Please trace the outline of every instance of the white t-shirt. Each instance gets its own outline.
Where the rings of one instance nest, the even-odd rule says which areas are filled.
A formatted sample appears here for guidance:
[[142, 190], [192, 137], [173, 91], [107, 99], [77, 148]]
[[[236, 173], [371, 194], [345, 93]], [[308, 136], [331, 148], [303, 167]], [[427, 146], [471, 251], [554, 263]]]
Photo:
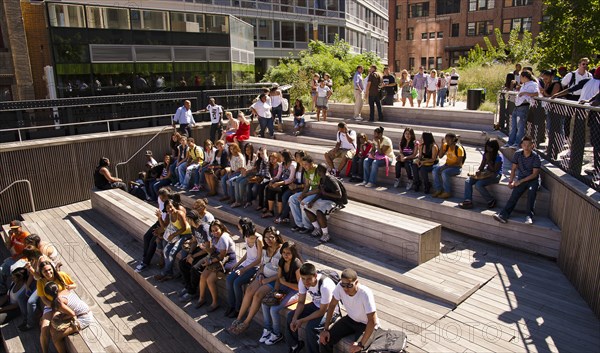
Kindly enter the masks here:
[[216, 104], [214, 106], [210, 105], [209, 105], [205, 108], [209, 111], [211, 123], [218, 123], [222, 120], [223, 110], [221, 106]]
[[328, 92], [332, 90], [327, 86], [323, 86], [325, 87], [318, 86], [317, 89], [317, 96], [320, 97], [327, 97]]
[[[306, 294], [307, 292], [312, 296], [312, 301], [318, 309], [322, 305], [326, 305], [330, 303], [336, 286], [334, 282], [330, 278], [325, 276], [324, 278], [322, 274], [317, 274], [317, 284], [314, 286], [307, 289], [304, 284], [303, 281], [299, 281], [298, 286], [299, 290], [299, 294]], [[321, 286], [320, 293], [319, 292], [318, 284], [322, 277], [323, 281]]]
[[438, 79], [439, 78], [435, 77], [428, 76], [426, 80], [427, 80], [427, 90], [430, 91], [437, 91], [437, 87]]
[[242, 262], [241, 266], [244, 267], [248, 266], [258, 258], [258, 248], [257, 246], [258, 238], [256, 242], [251, 246], [248, 244], [247, 240], [245, 241], [246, 247], [246, 258], [244, 262]]
[[164, 200], [163, 202], [159, 196], [157, 200], [159, 210], [162, 212], [162, 220], [165, 221], [167, 220], [168, 214], [168, 213], [163, 211], [164, 209]]
[[271, 104], [273, 108], [277, 107], [282, 104], [282, 96], [281, 91], [276, 91], [279, 92], [279, 95], [270, 95], [271, 100]]
[[389, 137], [385, 136], [382, 137], [382, 141], [380, 147], [381, 148], [383, 148], [385, 146], [389, 146], [389, 148], [387, 150], [386, 154], [390, 160], [390, 164], [392, 164], [393, 163], [395, 159], [393, 149], [393, 145], [392, 141]]
[[352, 130], [348, 130], [348, 135], [353, 141], [352, 145], [344, 135], [345, 134], [338, 131], [337, 135], [336, 142], [340, 142], [340, 148], [353, 151], [356, 150], [356, 143], [357, 139], [356, 135], [356, 131]]
[[[582, 75], [579, 74], [579, 73], [577, 69], [575, 72], [575, 78], [574, 85], [578, 84], [581, 80], [588, 78], [592, 78], [592, 75], [587, 71]], [[568, 72], [565, 76], [561, 81], [561, 85], [568, 88], [572, 78], [573, 72]], [[579, 95], [581, 94], [581, 90], [579, 90], [571, 93], [574, 95]]]
[[598, 79], [593, 78], [586, 82], [585, 84], [581, 90], [580, 100], [588, 100], [592, 98], [599, 92], [600, 88], [600, 80]]
[[266, 278], [271, 277], [277, 275], [278, 271], [278, 263], [281, 258], [281, 254], [279, 250], [274, 253], [272, 257], [269, 257], [267, 253], [267, 249], [263, 247], [262, 255], [261, 264], [264, 265], [263, 269], [263, 273]]
[[[376, 311], [376, 307], [374, 297], [371, 290], [363, 285], [359, 285], [357, 293], [353, 296], [348, 296], [338, 282], [338, 284], [333, 291], [333, 297], [342, 303], [349, 317], [353, 320], [364, 324], [368, 323], [367, 315]], [[375, 322], [376, 326], [378, 326], [379, 322]]]
[[271, 110], [270, 112], [271, 107], [269, 103], [265, 102], [265, 103], [259, 100], [260, 101], [255, 102], [251, 107], [256, 111], [259, 117], [261, 117], [269, 119], [271, 118]]
[[[539, 84], [534, 80], [526, 82], [521, 87], [519, 92], [530, 93], [537, 93], [539, 96]], [[515, 106], [519, 106], [525, 103], [533, 104], [534, 101], [533, 98], [528, 95], [521, 95], [523, 96], [518, 96], [515, 100]]]

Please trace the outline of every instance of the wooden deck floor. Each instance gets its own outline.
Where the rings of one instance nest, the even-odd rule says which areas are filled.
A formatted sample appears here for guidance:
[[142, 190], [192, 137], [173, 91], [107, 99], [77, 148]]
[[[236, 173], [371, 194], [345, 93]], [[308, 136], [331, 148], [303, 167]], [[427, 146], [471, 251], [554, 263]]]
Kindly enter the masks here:
[[[600, 346], [600, 321], [561, 272], [555, 262], [533, 255], [443, 231], [441, 255], [420, 266], [403, 272], [407, 275], [432, 284], [441, 285], [455, 293], [464, 293], [469, 287], [477, 289], [466, 294], [466, 299], [453, 310], [446, 310], [444, 314], [434, 305], [430, 306], [423, 302], [407, 302], [394, 296], [393, 291], [377, 291], [378, 305], [398, 311], [394, 314], [384, 318], [385, 322], [404, 315], [403, 308], [411, 305], [420, 307], [415, 311], [431, 316], [432, 320], [425, 320], [422, 327], [411, 330], [409, 352], [596, 352]], [[128, 300], [136, 300], [125, 295], [124, 291], [132, 293], [131, 284], [122, 284], [116, 268], [112, 268], [96, 254], [95, 245], [90, 243], [89, 251], [65, 253], [78, 263], [85, 258], [94, 259], [86, 261], [91, 267], [101, 264], [111, 270], [100, 277], [100, 282], [86, 274], [75, 275], [76, 281], [97, 289], [98, 301], [113, 326], [128, 330], [133, 350], [138, 351], [141, 345], [147, 348], [159, 343], [147, 341], [147, 334], [136, 326], [161, 325], [169, 315], [137, 315], [126, 310]], [[51, 237], [67, 246], [76, 242], [81, 243], [72, 230], [57, 228], [56, 221], [36, 221], [40, 235], [44, 237]], [[89, 201], [56, 209], [35, 213], [36, 217], [61, 218], [72, 211], [89, 209]], [[382, 285], [366, 279], [369, 286], [382, 288]], [[204, 321], [202, 312], [191, 315]], [[122, 251], [139, 253], [139, 248]], [[406, 313], [408, 319], [415, 313]], [[151, 351], [160, 350], [156, 345]]]
[[[85, 207], [85, 203], [79, 203], [23, 216], [28, 229], [40, 235], [42, 239], [50, 241], [57, 245], [63, 264], [63, 271], [67, 272], [78, 285], [77, 293], [89, 304], [99, 325], [88, 329], [94, 331], [101, 341], [96, 348], [101, 351], [122, 352], [165, 352], [204, 351], [191, 336], [182, 330], [172, 330], [179, 325], [162, 308], [144, 294], [141, 287], [134, 282], [95, 244], [85, 240], [66, 218], [67, 214], [81, 207]], [[86, 336], [86, 329], [81, 333]]]

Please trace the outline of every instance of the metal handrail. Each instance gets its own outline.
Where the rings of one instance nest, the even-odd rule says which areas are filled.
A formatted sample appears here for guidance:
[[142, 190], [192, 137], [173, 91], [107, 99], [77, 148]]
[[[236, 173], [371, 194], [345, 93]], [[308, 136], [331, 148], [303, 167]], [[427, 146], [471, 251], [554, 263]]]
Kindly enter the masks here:
[[28, 188], [28, 191], [30, 202], [32, 206], [32, 212], [36, 212], [31, 185], [30, 181], [26, 179], [24, 179], [20, 180], [14, 181], [2, 190], [0, 191], [0, 195], [2, 194], [14, 185], [20, 183], [26, 183]]
[[172, 128], [171, 127], [170, 125], [164, 127], [150, 138], [150, 139], [135, 152], [129, 157], [126, 161], [118, 163], [115, 166], [115, 174], [118, 179], [119, 177], [118, 172], [118, 168], [120, 165], [124, 165], [128, 163], [140, 152], [152, 141], [165, 130], [168, 128]]

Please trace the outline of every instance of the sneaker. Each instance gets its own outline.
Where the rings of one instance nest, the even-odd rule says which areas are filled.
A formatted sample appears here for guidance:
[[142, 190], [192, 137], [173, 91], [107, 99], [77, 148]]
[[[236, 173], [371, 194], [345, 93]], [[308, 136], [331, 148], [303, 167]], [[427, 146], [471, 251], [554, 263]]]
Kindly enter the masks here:
[[27, 324], [28, 323], [24, 323], [18, 326], [19, 331], [24, 332], [31, 330], [33, 327]]
[[303, 228], [296, 225], [295, 224], [292, 228], [291, 226], [291, 230], [294, 232], [300, 231]]
[[533, 224], [533, 221], [531, 216], [526, 216], [525, 219], [525, 224], [529, 225]]
[[495, 208], [497, 201], [496, 199], [491, 200], [493, 201], [488, 202], [488, 208], [491, 209]]
[[178, 188], [182, 185], [179, 183], [177, 183], [173, 185], [174, 188]]
[[326, 243], [330, 241], [330, 237], [329, 234], [325, 234], [324, 235], [323, 234], [319, 240], [321, 243]]
[[501, 214], [497, 213], [493, 215], [493, 218], [497, 221], [501, 223], [505, 224], [507, 223], [507, 219], [502, 216]]
[[406, 187], [406, 191], [408, 191], [412, 189], [413, 185], [413, 181], [411, 180], [410, 179], [407, 183]]
[[399, 187], [400, 185], [400, 179], [398, 178], [396, 178], [394, 183], [393, 186], [395, 188]]
[[362, 117], [358, 116], [359, 117], [355, 117], [354, 120], [357, 121], [362, 121], [363, 120]]
[[135, 272], [138, 273], [142, 272], [142, 271], [148, 266], [142, 263], [141, 263], [135, 268]]
[[294, 353], [300, 353], [304, 347], [304, 341], [299, 341], [297, 345], [297, 346], [291, 348], [291, 352]]
[[311, 236], [317, 238], [315, 237], [319, 237], [323, 235], [322, 231], [320, 230], [322, 229], [318, 229], [316, 228], [312, 231]]
[[192, 296], [188, 293], [186, 293], [180, 297], [179, 300], [180, 302], [185, 303], [186, 303], [192, 299]]
[[299, 231], [299, 233], [303, 234], [307, 234], [308, 233], [312, 231], [308, 228], [306, 228], [302, 227]]
[[187, 293], [187, 289], [185, 288], [184, 288], [178, 292], [178, 296], [181, 297]]
[[190, 192], [198, 192], [200, 191], [199, 186], [194, 186], [191, 190], [190, 188]]
[[273, 345], [279, 342], [283, 339], [283, 335], [281, 334], [277, 335], [273, 333], [271, 333], [269, 337], [264, 343], [267, 345]]
[[432, 193], [432, 197], [436, 198], [444, 192], [437, 190]]
[[368, 182], [370, 183], [368, 183], [365, 185], [363, 185], [367, 188], [375, 187], [375, 184]]
[[259, 339], [259, 343], [264, 343], [269, 339], [271, 335], [271, 331], [267, 330], [268, 329], [263, 329], [263, 332], [261, 338]]
[[356, 185], [359, 186], [363, 186], [367, 185], [367, 182], [363, 181], [358, 184]]

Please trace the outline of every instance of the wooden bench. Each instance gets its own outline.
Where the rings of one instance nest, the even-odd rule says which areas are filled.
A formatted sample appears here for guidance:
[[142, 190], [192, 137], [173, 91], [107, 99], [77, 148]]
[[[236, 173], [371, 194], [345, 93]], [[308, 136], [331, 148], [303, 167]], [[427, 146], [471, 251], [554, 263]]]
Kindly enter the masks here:
[[[477, 208], [470, 210], [465, 210], [458, 208], [458, 204], [463, 199], [455, 197], [444, 200], [434, 198], [428, 195], [391, 187], [394, 177], [393, 171], [389, 176], [385, 177], [385, 168], [380, 168], [378, 184], [382, 187], [374, 188], [365, 188], [346, 181], [345, 186], [351, 199], [386, 208], [396, 212], [406, 214], [440, 223], [445, 227], [471, 236], [555, 258], [557, 257], [561, 234], [560, 230], [547, 216], [547, 205], [550, 196], [548, 191], [542, 188], [538, 194], [536, 205], [536, 215], [533, 225], [524, 224], [524, 216], [517, 213], [525, 209], [526, 195], [522, 197], [517, 205], [515, 213], [511, 218], [508, 224], [500, 224], [492, 218], [493, 213], [498, 212], [506, 203], [510, 195], [510, 191], [505, 184], [499, 184], [491, 187], [491, 192], [497, 195], [498, 205], [494, 210], [485, 209], [480, 206], [482, 201], [475, 190], [474, 194]], [[307, 144], [257, 138], [253, 137], [249, 140], [256, 145], [265, 146], [270, 150], [280, 150], [285, 147], [292, 151], [299, 150], [305, 150], [315, 158], [317, 163], [324, 162], [324, 153], [331, 148], [313, 144]], [[453, 178], [453, 189], [456, 194], [463, 194], [465, 176], [458, 176]], [[474, 151], [469, 151], [468, 156], [474, 155]]]

